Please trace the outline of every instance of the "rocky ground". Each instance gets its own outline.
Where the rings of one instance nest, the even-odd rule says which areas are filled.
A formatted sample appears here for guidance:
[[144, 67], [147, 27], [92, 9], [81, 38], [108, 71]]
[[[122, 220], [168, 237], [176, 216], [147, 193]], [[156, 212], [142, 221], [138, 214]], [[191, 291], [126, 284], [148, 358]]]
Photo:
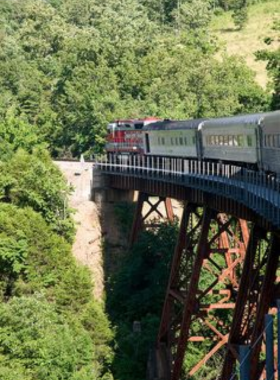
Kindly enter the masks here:
[[94, 294], [96, 298], [100, 299], [102, 296], [104, 288], [104, 282], [103, 265], [101, 243], [102, 245], [102, 236], [98, 210], [96, 204], [90, 200], [90, 190], [92, 178], [92, 163], [68, 162], [60, 161], [56, 163], [63, 173], [69, 184], [73, 187], [73, 191], [70, 197], [69, 202], [70, 207], [74, 209], [73, 217], [76, 223], [76, 228], [77, 230], [74, 244], [73, 245], [73, 253], [77, 260], [88, 267], [93, 275], [94, 285]]

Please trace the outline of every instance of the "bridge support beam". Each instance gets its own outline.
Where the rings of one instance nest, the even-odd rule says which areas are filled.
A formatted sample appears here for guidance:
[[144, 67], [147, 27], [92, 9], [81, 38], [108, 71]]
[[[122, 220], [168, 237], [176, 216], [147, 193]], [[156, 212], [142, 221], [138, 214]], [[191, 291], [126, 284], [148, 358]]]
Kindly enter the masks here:
[[[192, 376], [227, 343], [230, 329], [230, 322], [224, 318], [227, 313], [232, 314], [235, 307], [235, 299], [239, 286], [238, 275], [244, 260], [249, 234], [247, 223], [217, 212], [206, 207], [203, 210], [196, 205], [187, 203], [185, 207], [181, 222], [177, 245], [174, 253], [171, 271], [164, 304], [157, 342], [157, 348], [162, 351], [164, 346], [169, 355], [163, 356], [168, 359], [168, 363], [160, 363], [159, 367], [168, 369], [162, 378], [166, 380], [178, 380], [182, 372], [183, 364], [188, 366], [185, 376]], [[188, 365], [188, 356], [193, 355], [194, 350], [202, 352], [195, 365]]]
[[[158, 197], [158, 200], [154, 203], [152, 203], [151, 198], [152, 196], [146, 193], [139, 192], [138, 197], [131, 233], [130, 238], [130, 247], [134, 244], [138, 237], [139, 233], [144, 227], [148, 228], [149, 227], [157, 227], [156, 223], [152, 222], [153, 223], [145, 223], [150, 216], [155, 213], [157, 217], [171, 221], [173, 221], [174, 217], [172, 205], [170, 198], [162, 197]], [[165, 212], [166, 214], [166, 218], [162, 213], [159, 208], [163, 202], [164, 206]], [[148, 209], [143, 216], [144, 210], [144, 206], [146, 202]]]
[[275, 290], [276, 272], [279, 263], [280, 245], [280, 238], [275, 234], [270, 234], [256, 226], [253, 227], [246, 255], [240, 283], [240, 289], [238, 294], [228, 343], [228, 347], [225, 358], [222, 371], [221, 380], [229, 380], [236, 372], [236, 365], [239, 357], [237, 349], [237, 345], [250, 345], [250, 375], [247, 380], [256, 380], [260, 379], [264, 366], [264, 361], [260, 361], [260, 355], [264, 332], [265, 315], [268, 311], [273, 301], [273, 294]]

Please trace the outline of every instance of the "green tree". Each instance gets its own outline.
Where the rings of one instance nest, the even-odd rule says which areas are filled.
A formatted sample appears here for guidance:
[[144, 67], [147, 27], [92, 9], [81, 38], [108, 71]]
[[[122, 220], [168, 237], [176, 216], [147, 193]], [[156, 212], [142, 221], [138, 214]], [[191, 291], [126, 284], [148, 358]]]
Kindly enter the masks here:
[[234, 24], [240, 29], [244, 28], [244, 27], [248, 20], [248, 7], [247, 0], [238, 0], [234, 2], [233, 8], [233, 12], [232, 16], [234, 21]]
[[[270, 76], [272, 80], [273, 95], [272, 96], [271, 106], [274, 111], [280, 109], [280, 47], [274, 51], [269, 51], [265, 50], [259, 51], [256, 54], [257, 59], [267, 61], [267, 69]], [[279, 31], [279, 39], [280, 37], [280, 21], [274, 23], [274, 29]]]
[[[13, 302], [14, 297], [33, 296], [35, 292], [44, 294], [44, 302], [48, 302], [53, 304], [52, 308], [59, 314], [63, 315], [70, 324], [69, 331], [80, 339], [79, 335], [86, 331], [86, 339], [91, 341], [91, 350], [94, 355], [91, 360], [95, 371], [96, 377], [108, 372], [113, 356], [110, 345], [113, 335], [102, 305], [96, 302], [92, 296], [93, 285], [88, 269], [76, 263], [71, 252], [71, 247], [64, 239], [53, 232], [40, 215], [29, 208], [21, 209], [11, 204], [0, 204], [0, 294], [2, 302], [6, 301]], [[23, 360], [18, 360], [19, 367], [14, 369], [20, 372], [25, 364], [25, 358], [20, 358]], [[2, 366], [9, 368], [11, 363], [8, 359]], [[80, 379], [87, 380], [92, 378], [84, 376]], [[57, 360], [64, 360], [63, 356], [59, 359], [59, 351]], [[35, 317], [30, 310], [30, 318]], [[0, 353], [0, 369], [1, 367], [1, 351]], [[77, 324], [79, 330], [74, 330]], [[33, 341], [37, 341], [36, 336]], [[40, 345], [39, 340], [36, 344]]]
[[93, 361], [93, 354], [91, 341], [87, 333], [81, 325], [72, 322], [66, 319], [57, 313], [54, 306], [50, 304], [43, 298], [34, 296], [35, 297], [26, 297], [16, 298], [5, 304], [0, 304], [0, 361], [1, 377], [9, 369], [13, 372], [23, 374], [24, 379], [53, 380], [65, 379], [78, 380], [92, 380], [97, 379], [98, 375], [92, 365]]
[[[7, 115], [4, 120], [1, 121], [0, 126], [0, 144], [3, 144], [10, 153], [9, 158], [11, 158], [11, 154], [21, 148], [31, 153], [35, 147], [45, 148], [46, 144], [43, 143], [42, 139], [39, 134], [39, 130], [37, 126], [28, 123], [24, 120], [13, 116], [14, 115]], [[7, 158], [7, 151], [3, 150], [1, 151], [0, 156], [2, 160]]]
[[189, 35], [183, 36], [175, 43], [173, 39], [161, 40], [157, 47], [141, 61], [140, 66], [142, 84], [140, 84], [142, 102], [142, 109], [146, 110], [151, 114], [155, 114], [165, 118], [181, 119], [193, 117], [212, 117], [265, 110], [267, 106], [268, 99], [265, 93], [255, 82], [254, 75], [238, 57], [224, 57], [222, 62], [213, 57], [214, 47], [200, 35], [196, 37]]
[[[156, 233], [150, 232], [143, 233], [122, 265], [120, 272], [111, 277], [109, 286], [108, 299], [108, 310], [113, 321], [116, 326], [116, 338], [117, 347], [112, 369], [116, 377], [125, 380], [142, 380], [145, 376], [146, 367], [149, 349], [154, 343], [158, 327], [166, 287], [168, 279], [171, 256], [175, 245], [177, 230], [177, 224], [164, 223]], [[141, 333], [133, 332], [133, 321], [141, 321]]]
[[[19, 294], [32, 292], [41, 290], [43, 288], [49, 289], [51, 294], [53, 294], [53, 289], [66, 287], [66, 283], [70, 284], [65, 273], [71, 268], [73, 272], [72, 282], [73, 292], [78, 291], [74, 273], [75, 268], [69, 245], [66, 241], [53, 232], [40, 215], [29, 208], [25, 208], [21, 209], [9, 204], [0, 204], [1, 226], [1, 247], [0, 252], [1, 268], [2, 297], [8, 297], [16, 293]], [[87, 301], [89, 296], [91, 288], [90, 281], [87, 273], [87, 290], [81, 280], [80, 289], [87, 293]], [[80, 293], [80, 302], [84, 302]], [[83, 277], [82, 271], [80, 274]]]
[[211, 20], [211, 11], [210, 4], [208, 0], [191, 0], [191, 1], [179, 3], [178, 9], [174, 9], [172, 13], [176, 23], [179, 31], [182, 29], [193, 30], [204, 28], [208, 26]]
[[73, 238], [73, 224], [67, 211], [66, 196], [70, 192], [61, 173], [58, 168], [53, 164], [49, 155], [46, 150], [40, 149], [34, 150], [34, 153], [30, 154], [23, 150], [19, 149], [8, 160], [0, 162], [0, 199], [12, 203], [21, 207], [31, 207], [36, 211], [40, 212], [53, 229], [70, 240]]
[[[226, 60], [220, 63], [213, 58], [217, 48], [215, 40], [208, 32], [207, 28], [213, 7], [217, 5], [240, 10], [246, 8], [243, 0], [215, 2], [206, 0], [155, 1], [147, 0], [109, 1], [101, 3], [96, 0], [71, 0], [47, 1], [33, 0], [8, 2], [1, 0], [0, 43], [0, 115], [3, 121], [12, 115], [16, 119], [36, 126], [38, 138], [47, 142], [53, 156], [75, 156], [85, 153], [89, 155], [102, 149], [105, 139], [107, 123], [113, 119], [130, 117], [159, 116], [182, 118], [198, 115], [217, 115], [218, 97], [210, 89], [219, 90], [215, 77], [217, 70], [224, 73], [222, 90], [218, 91], [221, 101], [220, 115], [237, 113], [242, 108], [248, 110], [258, 108], [260, 91], [254, 89], [253, 79], [249, 81], [247, 94], [254, 95], [248, 99], [251, 107], [243, 106], [245, 88], [240, 69], [241, 63], [234, 61], [238, 67], [234, 70], [236, 77], [233, 84], [229, 79], [234, 75], [224, 69], [229, 67]], [[196, 70], [196, 66], [205, 74], [205, 79]], [[227, 94], [229, 100], [226, 106]]]

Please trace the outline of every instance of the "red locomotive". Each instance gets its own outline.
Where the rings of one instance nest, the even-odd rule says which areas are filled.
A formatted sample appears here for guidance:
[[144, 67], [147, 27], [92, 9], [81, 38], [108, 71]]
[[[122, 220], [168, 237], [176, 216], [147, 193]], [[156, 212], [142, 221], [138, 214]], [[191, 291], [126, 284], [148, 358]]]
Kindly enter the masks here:
[[150, 118], [137, 119], [117, 120], [111, 123], [109, 123], [107, 128], [108, 130], [107, 142], [105, 148], [108, 154], [113, 153], [117, 153], [122, 156], [127, 156], [133, 154], [143, 154], [144, 145], [142, 129], [145, 125], [161, 120], [154, 117], [148, 117]]

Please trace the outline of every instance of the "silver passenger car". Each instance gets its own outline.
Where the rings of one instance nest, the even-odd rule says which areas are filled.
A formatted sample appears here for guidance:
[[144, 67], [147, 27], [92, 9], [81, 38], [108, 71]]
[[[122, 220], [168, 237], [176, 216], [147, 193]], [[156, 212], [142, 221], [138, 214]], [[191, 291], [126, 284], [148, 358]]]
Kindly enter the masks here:
[[253, 115], [248, 115], [207, 120], [199, 127], [201, 135], [202, 145], [202, 158], [209, 159], [240, 163], [241, 162], [250, 165], [259, 164], [261, 158], [260, 153], [260, 131], [259, 126], [265, 114], [251, 114]]
[[199, 154], [200, 144], [197, 131], [199, 126], [203, 121], [202, 119], [194, 119], [196, 120], [176, 121], [165, 121], [153, 123], [148, 125], [143, 128], [144, 138], [144, 151], [146, 155], [181, 157], [198, 158]]
[[260, 125], [261, 131], [261, 145], [262, 165], [261, 169], [266, 171], [273, 172], [280, 174], [280, 111], [276, 111], [265, 114], [262, 121]]

